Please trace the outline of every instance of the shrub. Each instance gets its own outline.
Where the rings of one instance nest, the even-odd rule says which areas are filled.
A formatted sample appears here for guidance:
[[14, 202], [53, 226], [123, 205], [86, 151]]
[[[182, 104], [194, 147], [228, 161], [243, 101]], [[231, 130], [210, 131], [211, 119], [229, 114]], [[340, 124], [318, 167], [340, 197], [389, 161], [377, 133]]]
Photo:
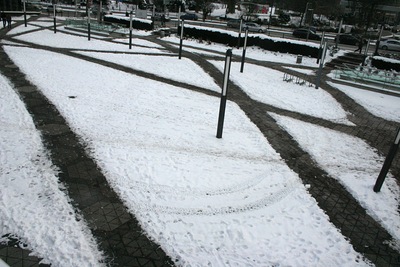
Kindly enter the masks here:
[[[143, 30], [153, 30], [153, 24], [151, 20], [143, 19], [133, 18], [132, 23], [132, 27], [136, 29]], [[119, 16], [107, 15], [103, 17], [105, 22], [121, 24], [128, 28], [129, 28], [130, 24], [130, 18], [120, 17], [122, 16]]]
[[[278, 38], [274, 38], [259, 34], [257, 35], [249, 35], [247, 41], [247, 46], [256, 46], [270, 51], [295, 54], [317, 58], [318, 57], [319, 45], [312, 43], [302, 42], [304, 41], [289, 40]], [[185, 26], [184, 31], [184, 36], [224, 44], [230, 46], [237, 46], [238, 42], [238, 33], [231, 31], [213, 28]], [[242, 32], [240, 45], [243, 46], [245, 38]], [[178, 32], [180, 35], [181, 26], [179, 26]]]

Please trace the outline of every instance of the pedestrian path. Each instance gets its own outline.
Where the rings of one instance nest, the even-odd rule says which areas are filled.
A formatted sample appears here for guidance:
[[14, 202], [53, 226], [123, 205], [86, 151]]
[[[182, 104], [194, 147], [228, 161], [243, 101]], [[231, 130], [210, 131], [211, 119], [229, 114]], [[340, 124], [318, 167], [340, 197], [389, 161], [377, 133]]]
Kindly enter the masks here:
[[[1, 68], [0, 72], [9, 79], [23, 99], [29, 112], [32, 116], [37, 129], [41, 131], [42, 137], [47, 148], [50, 152], [52, 161], [60, 170], [59, 179], [68, 189], [68, 194], [89, 225], [90, 229], [100, 245], [101, 250], [105, 251], [107, 263], [113, 266], [172, 266], [173, 262], [158, 245], [151, 241], [143, 232], [137, 221], [127, 210], [119, 198], [111, 188], [95, 162], [88, 156], [78, 138], [70, 129], [66, 122], [53, 105], [32, 85], [7, 56], [1, 46], [0, 51]], [[41, 260], [30, 256], [28, 252], [22, 249], [16, 241], [7, 245], [0, 245], [0, 257], [12, 266], [34, 266]]]
[[[389, 149], [397, 124], [374, 116], [353, 100], [327, 83], [330, 79], [325, 76], [331, 71], [329, 65], [324, 71], [321, 87], [328, 92], [351, 114], [350, 119], [356, 126], [348, 126], [267, 105], [252, 99], [238, 86], [231, 82], [229, 90], [229, 99], [239, 105], [249, 118], [260, 130], [292, 170], [298, 174], [304, 184], [311, 185], [309, 191], [329, 217], [331, 221], [351, 243], [356, 251], [360, 252], [377, 266], [400, 266], [400, 254], [387, 243], [392, 238], [360, 205], [348, 191], [316, 163], [285, 130], [267, 113], [271, 112], [311, 123], [361, 138], [384, 155]], [[128, 211], [112, 189], [96, 164], [87, 154], [79, 139], [53, 105], [48, 102], [35, 86], [31, 84], [8, 57], [0, 47], [0, 72], [12, 82], [24, 101], [37, 127], [41, 132], [47, 148], [51, 153], [52, 161], [60, 170], [60, 181], [67, 185], [69, 197], [73, 200], [82, 216], [88, 223], [101, 248], [107, 254], [107, 262], [112, 266], [174, 266], [173, 262], [158, 245], [147, 238], [134, 217]], [[214, 96], [218, 94], [193, 86], [115, 64], [79, 55], [68, 50], [39, 46], [45, 49], [90, 61], [94, 63], [112, 67], [118, 70]], [[31, 266], [39, 263], [40, 259], [30, 257], [26, 251], [18, 247], [17, 242], [7, 245], [0, 245], [0, 257], [11, 265]], [[210, 57], [184, 52], [183, 56], [191, 59], [217, 81], [221, 81], [221, 72], [207, 60], [225, 57], [223, 55]], [[302, 76], [305, 74], [284, 68], [292, 65], [249, 60], [250, 63]], [[174, 53], [178, 52], [176, 46], [152, 36], [143, 38], [149, 39]], [[396, 157], [391, 170], [395, 177], [400, 178], [400, 157]], [[8, 39], [3, 30], [0, 37]]]

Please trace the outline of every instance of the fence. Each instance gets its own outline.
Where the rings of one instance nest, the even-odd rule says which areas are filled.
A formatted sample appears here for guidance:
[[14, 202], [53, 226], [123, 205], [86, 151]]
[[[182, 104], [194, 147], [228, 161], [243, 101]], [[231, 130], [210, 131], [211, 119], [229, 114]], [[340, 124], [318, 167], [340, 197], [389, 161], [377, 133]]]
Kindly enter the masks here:
[[[96, 21], [92, 21], [91, 20], [90, 25], [91, 30], [96, 31], [102, 32], [110, 34], [116, 32], [122, 34], [128, 34], [127, 29], [121, 26], [113, 24], [107, 23], [99, 23]], [[86, 30], [88, 26], [88, 22], [87, 19], [68, 19], [65, 21], [65, 25], [68, 26], [76, 28], [84, 29]]]
[[368, 66], [362, 67], [353, 68], [346, 64], [343, 64], [343, 66], [336, 69], [334, 73], [335, 78], [349, 80], [356, 82], [377, 86], [383, 89], [392, 89], [400, 91], [400, 74], [394, 71], [381, 70], [374, 68]]

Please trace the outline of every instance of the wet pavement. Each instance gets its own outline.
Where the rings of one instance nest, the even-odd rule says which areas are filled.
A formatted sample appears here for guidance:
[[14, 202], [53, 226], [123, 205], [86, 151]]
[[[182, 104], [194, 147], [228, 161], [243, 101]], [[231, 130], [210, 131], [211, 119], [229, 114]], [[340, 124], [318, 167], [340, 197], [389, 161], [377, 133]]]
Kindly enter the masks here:
[[[173, 262], [157, 244], [147, 238], [137, 221], [128, 211], [112, 189], [96, 164], [87, 154], [82, 143], [57, 110], [24, 75], [8, 57], [0, 46], [0, 72], [9, 79], [19, 93], [43, 138], [46, 148], [50, 151], [52, 163], [60, 169], [59, 179], [66, 186], [67, 192], [78, 212], [87, 222], [101, 249], [107, 256], [107, 263], [111, 266], [174, 266]], [[388, 245], [391, 236], [367, 213], [347, 190], [316, 163], [307, 152], [303, 150], [290, 134], [280, 127], [268, 112], [286, 116], [348, 134], [363, 139], [382, 155], [386, 155], [394, 138], [398, 124], [375, 116], [345, 94], [329, 85], [330, 78], [325, 75], [332, 70], [332, 65], [324, 68], [324, 77], [321, 82], [321, 87], [333, 96], [349, 114], [348, 118], [355, 126], [344, 125], [264, 104], [252, 99], [232, 82], [229, 87], [229, 100], [236, 102], [250, 119], [260, 130], [293, 171], [297, 173], [305, 185], [310, 185], [309, 191], [329, 217], [331, 221], [351, 243], [356, 251], [360, 252], [377, 266], [400, 266], [400, 254]], [[112, 63], [76, 54], [67, 49], [60, 49], [29, 44], [14, 40], [2, 29], [0, 36], [7, 40], [76, 57], [140, 76], [178, 86], [217, 97], [219, 94], [190, 85], [174, 81], [151, 74], [131, 69]], [[40, 259], [30, 256], [24, 245], [15, 240], [7, 244], [0, 245], [0, 257], [11, 266], [47, 266], [40, 263]], [[201, 67], [217, 81], [221, 81], [221, 72], [206, 60], [224, 58], [224, 54], [213, 56], [201, 56], [184, 51], [183, 56], [191, 59]], [[284, 68], [289, 65], [249, 60], [249, 62], [313, 80], [315, 78]], [[167, 50], [177, 53], [177, 47], [153, 36], [143, 37], [159, 44]], [[400, 157], [396, 156], [391, 171], [395, 177], [400, 178]], [[368, 90], [372, 89], [362, 86], [356, 86]], [[240, 61], [239, 57], [232, 60]]]

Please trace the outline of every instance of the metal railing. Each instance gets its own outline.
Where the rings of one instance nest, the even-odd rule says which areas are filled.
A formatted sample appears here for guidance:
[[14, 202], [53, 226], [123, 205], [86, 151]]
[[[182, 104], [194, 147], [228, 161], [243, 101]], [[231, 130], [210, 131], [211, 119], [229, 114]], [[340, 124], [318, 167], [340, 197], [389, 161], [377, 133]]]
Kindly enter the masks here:
[[363, 66], [355, 68], [348, 65], [344, 63], [341, 67], [337, 66], [337, 68], [334, 72], [334, 77], [339, 79], [343, 79], [350, 80], [356, 82], [378, 86], [384, 89], [390, 88], [391, 89], [395, 89], [400, 91], [400, 73], [392, 72], [394, 71], [389, 71], [381, 70], [367, 66]]
[[[116, 32], [124, 34], [126, 34], [126, 31], [122, 26], [114, 24], [106, 23], [99, 23], [96, 21], [91, 20], [90, 24], [91, 30], [96, 31], [107, 33], [111, 33]], [[83, 29], [87, 29], [88, 25], [88, 23], [87, 19], [68, 19], [65, 21], [65, 25], [68, 26]]]

